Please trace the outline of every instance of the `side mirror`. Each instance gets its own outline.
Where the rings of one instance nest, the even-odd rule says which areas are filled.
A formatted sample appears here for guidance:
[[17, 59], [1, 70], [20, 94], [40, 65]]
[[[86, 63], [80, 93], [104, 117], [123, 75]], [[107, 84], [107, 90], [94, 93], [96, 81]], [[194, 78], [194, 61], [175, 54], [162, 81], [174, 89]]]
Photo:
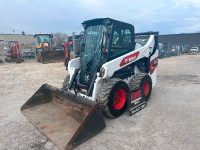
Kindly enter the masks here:
[[81, 51], [83, 52], [85, 49], [85, 43], [82, 43], [81, 46]]

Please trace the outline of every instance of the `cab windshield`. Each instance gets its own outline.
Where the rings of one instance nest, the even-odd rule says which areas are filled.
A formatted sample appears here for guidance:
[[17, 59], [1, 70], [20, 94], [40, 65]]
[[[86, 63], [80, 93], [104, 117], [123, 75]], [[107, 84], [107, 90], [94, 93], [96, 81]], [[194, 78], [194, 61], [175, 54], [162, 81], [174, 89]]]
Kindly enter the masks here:
[[101, 60], [101, 54], [102, 48], [105, 44], [106, 37], [105, 39], [104, 35], [105, 37], [106, 27], [103, 25], [98, 25], [94, 26], [90, 26], [86, 29], [84, 37], [85, 48], [83, 54], [81, 58], [82, 69], [89, 72], [95, 70], [96, 66], [97, 67]]
[[48, 35], [39, 35], [37, 39], [38, 41], [38, 43], [51, 43], [51, 37]]

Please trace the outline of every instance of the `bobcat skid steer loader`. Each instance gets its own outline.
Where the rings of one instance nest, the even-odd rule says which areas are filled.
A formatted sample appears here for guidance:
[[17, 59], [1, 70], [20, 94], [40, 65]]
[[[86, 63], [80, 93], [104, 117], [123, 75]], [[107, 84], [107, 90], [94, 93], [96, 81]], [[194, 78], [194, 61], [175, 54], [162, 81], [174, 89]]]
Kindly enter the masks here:
[[140, 47], [135, 49], [135, 38], [140, 36], [139, 34], [135, 34], [133, 25], [108, 18], [101, 18], [85, 21], [82, 24], [84, 28], [84, 41], [81, 47], [81, 57], [70, 60], [68, 66], [69, 75], [66, 78], [63, 84], [63, 88], [59, 89], [46, 84], [41, 87], [21, 108], [23, 114], [42, 132], [53, 142], [62, 149], [72, 149], [98, 133], [106, 126], [101, 111], [106, 116], [112, 118], [118, 117], [125, 111], [127, 104], [127, 98], [126, 94], [130, 91], [139, 88], [143, 88], [146, 102], [148, 100], [151, 94], [152, 87], [156, 84], [156, 76], [158, 60], [157, 41], [157, 35], [153, 34], [148, 34], [149, 38], [146, 43], [140, 44]]

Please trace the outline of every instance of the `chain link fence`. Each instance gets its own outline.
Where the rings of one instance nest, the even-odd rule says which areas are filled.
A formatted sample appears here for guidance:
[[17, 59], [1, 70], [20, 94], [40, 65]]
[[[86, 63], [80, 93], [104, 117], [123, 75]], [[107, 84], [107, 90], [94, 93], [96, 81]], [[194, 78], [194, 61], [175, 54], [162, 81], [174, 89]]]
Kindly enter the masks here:
[[194, 47], [196, 47], [200, 48], [200, 45], [194, 44], [190, 45], [182, 43], [178, 44], [173, 44], [169, 42], [167, 43], [159, 43], [158, 46], [159, 54], [159, 58], [164, 58], [174, 56], [183, 55], [181, 54], [189, 53], [191, 48]]

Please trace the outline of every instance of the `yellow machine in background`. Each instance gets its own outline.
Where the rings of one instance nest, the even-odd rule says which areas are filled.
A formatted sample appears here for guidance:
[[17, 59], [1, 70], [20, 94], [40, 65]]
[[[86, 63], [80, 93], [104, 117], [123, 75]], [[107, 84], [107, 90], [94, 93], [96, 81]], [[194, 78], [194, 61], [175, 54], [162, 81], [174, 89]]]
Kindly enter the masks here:
[[39, 62], [46, 63], [53, 62], [64, 61], [65, 55], [65, 53], [63, 49], [62, 50], [58, 49], [57, 48], [54, 40], [53, 39], [53, 35], [51, 34], [37, 34], [33, 37], [37, 38], [36, 56], [36, 57], [38, 61]]

